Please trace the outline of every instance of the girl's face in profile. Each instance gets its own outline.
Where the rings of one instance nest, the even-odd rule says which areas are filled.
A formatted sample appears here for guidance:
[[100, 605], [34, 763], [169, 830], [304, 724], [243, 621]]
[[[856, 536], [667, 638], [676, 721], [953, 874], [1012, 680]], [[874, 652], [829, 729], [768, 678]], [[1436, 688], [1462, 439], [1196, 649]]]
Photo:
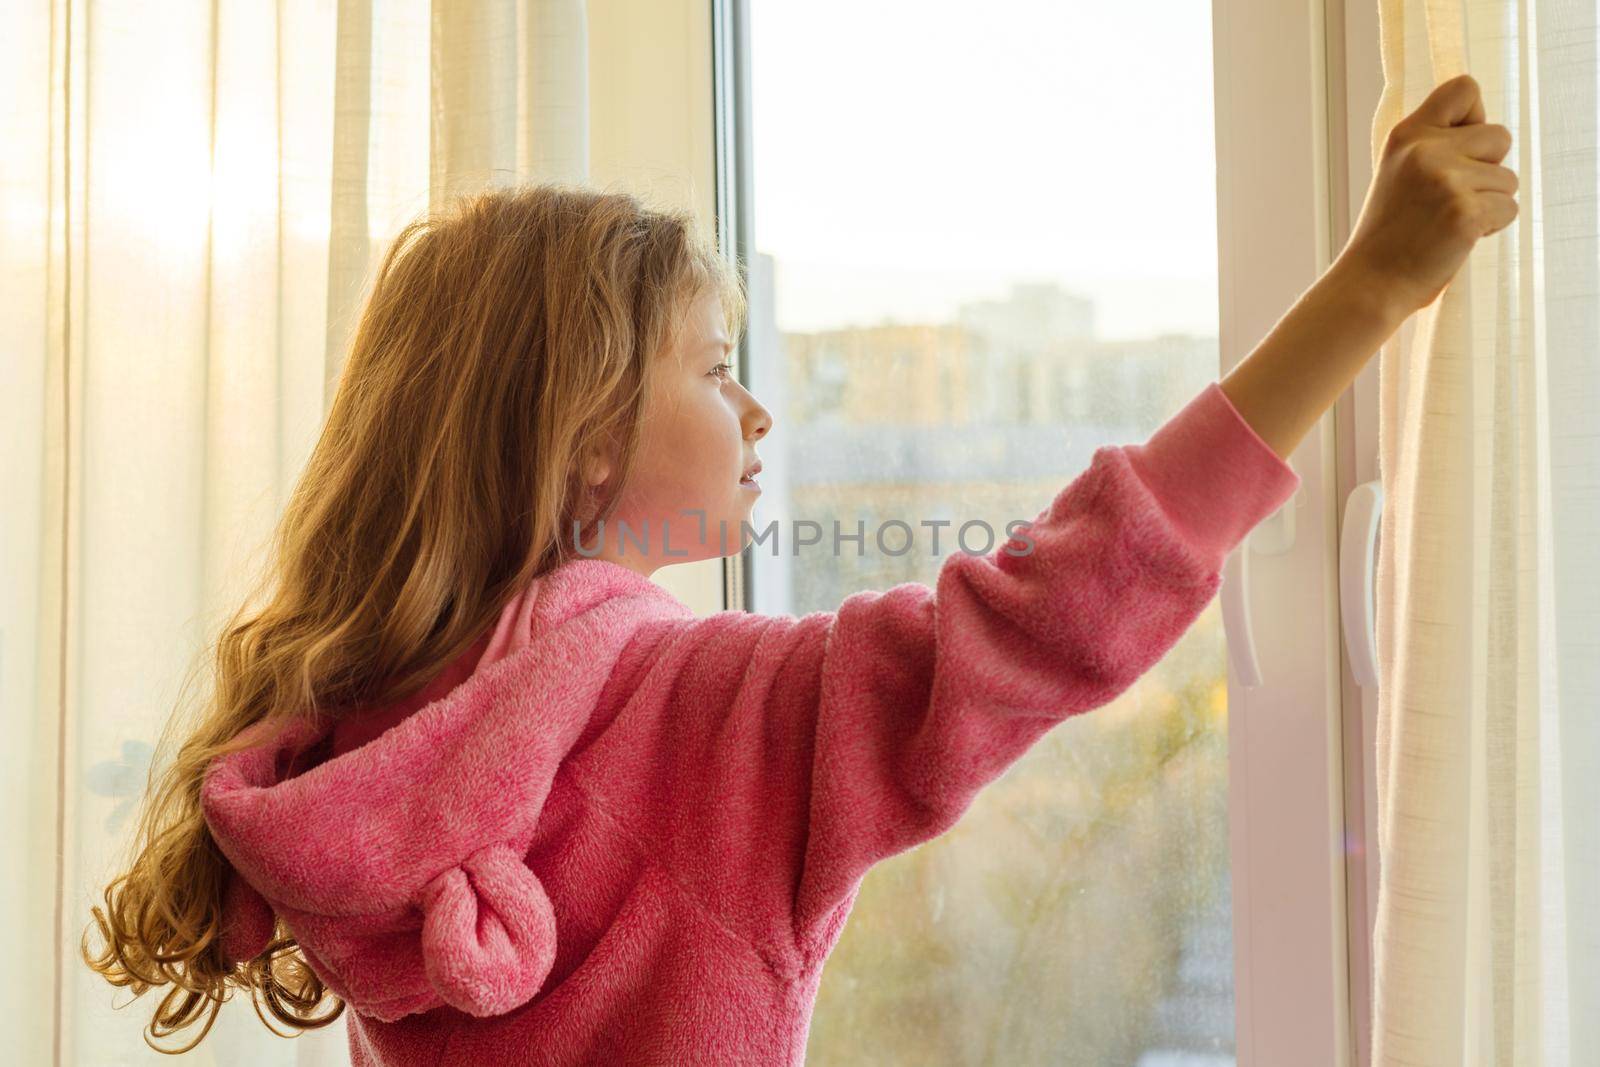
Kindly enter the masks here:
[[772, 415], [733, 377], [731, 339], [726, 335], [721, 297], [714, 291], [701, 294], [692, 302], [674, 348], [658, 356], [634, 470], [605, 529], [603, 545], [587, 554], [611, 560], [647, 575], [661, 566], [719, 557], [740, 551], [748, 539], [745, 529], [760, 487], [740, 479], [759, 462], [755, 444], [771, 429]]

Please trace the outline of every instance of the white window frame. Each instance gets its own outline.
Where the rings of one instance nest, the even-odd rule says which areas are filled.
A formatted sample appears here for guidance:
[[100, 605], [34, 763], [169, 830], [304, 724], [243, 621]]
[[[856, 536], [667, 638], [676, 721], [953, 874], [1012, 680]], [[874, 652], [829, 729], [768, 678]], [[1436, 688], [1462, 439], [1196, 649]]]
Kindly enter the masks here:
[[[1350, 937], [1349, 942], [1350, 1010], [1357, 1065], [1367, 1067], [1371, 1064], [1372, 961], [1379, 883], [1375, 748], [1378, 688], [1355, 683], [1347, 651], [1341, 658], [1340, 680], [1345, 762], [1344, 785], [1346, 824], [1350, 829], [1346, 879]], [[1377, 5], [1328, 0], [1330, 116], [1337, 120], [1330, 132], [1331, 232], [1337, 236], [1333, 248], [1342, 248], [1359, 216], [1373, 173], [1371, 154], [1372, 122], [1383, 88]], [[1378, 357], [1373, 358], [1338, 402], [1333, 412], [1337, 450], [1336, 498], [1340, 502], [1338, 528], [1345, 525], [1345, 504], [1359, 485], [1378, 481]], [[1399, 331], [1409, 336], [1416, 325], [1413, 317]], [[1359, 567], [1365, 560], [1343, 560], [1346, 566]], [[1374, 544], [1371, 571], [1375, 575], [1376, 549]]]
[[[582, 0], [589, 42], [589, 184], [597, 188], [633, 192], [651, 205], [691, 210], [705, 234], [714, 234], [718, 216], [713, 79], [712, 7], [704, 0]], [[716, 558], [661, 567], [651, 577], [702, 616], [727, 605], [725, 560]]]
[[[1365, 1067], [1369, 1062], [1370, 947], [1377, 888], [1373, 746], [1376, 691], [1356, 687], [1342, 650], [1338, 595], [1339, 531], [1344, 502], [1356, 484], [1377, 478], [1375, 448], [1376, 358], [1291, 457], [1304, 493], [1260, 526], [1237, 552], [1249, 552], [1248, 605], [1262, 683], [1247, 688], [1229, 662], [1230, 847], [1233, 882], [1237, 1062], [1243, 1067], [1292, 1063], [1318, 1067]], [[1337, 0], [1212, 0], [1218, 209], [1220, 377], [1252, 350], [1342, 249], [1370, 181], [1370, 122], [1382, 84], [1375, 8]], [[752, 265], [748, 0], [709, 0], [716, 215], [724, 254]], [[759, 393], [763, 371], [748, 358], [751, 334], [764, 328], [760, 304], [771, 299], [771, 280], [759, 271], [749, 278], [752, 328], [739, 340], [739, 378]], [[750, 549], [725, 561], [723, 606], [760, 611], [762, 600], [749, 581]]]
[[[1307, 494], [1292, 516], [1296, 534], [1288, 551], [1272, 555], [1255, 550], [1258, 538], [1272, 545], [1283, 516], [1268, 520], [1247, 542], [1256, 657], [1265, 675], [1262, 685], [1246, 688], [1230, 667], [1230, 830], [1235, 912], [1236, 1042], [1240, 1067], [1286, 1062], [1364, 1066], [1370, 1062], [1371, 937], [1377, 886], [1372, 730], [1377, 693], [1356, 687], [1344, 653], [1339, 608], [1339, 536], [1345, 501], [1356, 485], [1376, 477], [1373, 425], [1377, 356], [1290, 458]], [[1370, 122], [1382, 85], [1375, 8], [1333, 0], [1286, 4], [1273, 0], [1213, 0], [1213, 36], [1216, 101], [1222, 374], [1242, 360], [1341, 250], [1363, 202], [1370, 175]]]

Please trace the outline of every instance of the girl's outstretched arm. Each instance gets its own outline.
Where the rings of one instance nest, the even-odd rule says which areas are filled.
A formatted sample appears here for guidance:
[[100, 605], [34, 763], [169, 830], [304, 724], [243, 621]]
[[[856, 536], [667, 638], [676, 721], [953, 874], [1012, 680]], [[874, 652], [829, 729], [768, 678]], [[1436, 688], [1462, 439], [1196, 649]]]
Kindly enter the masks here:
[[1102, 447], [1025, 532], [987, 555], [954, 554], [944, 561], [933, 587], [916, 582], [852, 594], [836, 610], [793, 617], [737, 611], [643, 623], [607, 687], [623, 708], [576, 759], [579, 783], [641, 840], [727, 931], [751, 943], [775, 967], [791, 973], [817, 962], [831, 949], [863, 875], [873, 864], [941, 834], [1046, 731], [1073, 714], [1104, 705], [1129, 687], [1173, 646], [1215, 595], [1225, 557], [1251, 529], [1293, 495], [1301, 479], [1243, 420], [1214, 382], [1140, 445]]
[[1396, 298], [1395, 292], [1353, 260], [1339, 260], [1308, 289], [1253, 351], [1221, 380], [1220, 386], [1238, 412], [1278, 455], [1287, 458], [1367, 364], [1377, 351], [1413, 311]]

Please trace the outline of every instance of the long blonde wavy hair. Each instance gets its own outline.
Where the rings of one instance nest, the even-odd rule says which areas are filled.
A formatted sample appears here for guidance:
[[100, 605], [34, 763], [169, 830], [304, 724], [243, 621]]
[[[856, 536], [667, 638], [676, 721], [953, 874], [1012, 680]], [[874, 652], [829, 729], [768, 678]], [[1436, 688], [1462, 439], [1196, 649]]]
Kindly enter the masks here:
[[[386, 253], [358, 323], [326, 422], [275, 531], [262, 575], [205, 655], [215, 681], [197, 716], [169, 718], [153, 762], [126, 865], [91, 910], [105, 949], [91, 954], [86, 928], [80, 951], [91, 969], [137, 995], [170, 983], [144, 1038], [158, 1052], [184, 1053], [204, 1040], [232, 987], [247, 989], [263, 1023], [262, 1006], [293, 1032], [330, 1025], [346, 1005], [311, 971], [281, 920], [267, 949], [251, 960], [229, 964], [221, 952], [222, 895], [229, 870], [201, 814], [201, 782], [210, 761], [239, 747], [238, 734], [258, 721], [337, 716], [337, 708], [402, 699], [417, 692], [479, 637], [521, 586], [577, 554], [567, 538], [610, 516], [636, 453], [654, 356], [669, 349], [693, 299], [718, 291], [732, 338], [745, 327], [746, 299], [740, 271], [697, 231], [692, 214], [649, 207], [631, 195], [546, 182], [458, 197], [404, 226]], [[581, 470], [584, 455], [617, 445], [619, 474], [604, 497], [592, 499]], [[205, 1028], [183, 1048], [162, 1049], [153, 1042], [193, 1025], [204, 1014]], [[175, 738], [182, 742], [170, 761], [158, 757]]]

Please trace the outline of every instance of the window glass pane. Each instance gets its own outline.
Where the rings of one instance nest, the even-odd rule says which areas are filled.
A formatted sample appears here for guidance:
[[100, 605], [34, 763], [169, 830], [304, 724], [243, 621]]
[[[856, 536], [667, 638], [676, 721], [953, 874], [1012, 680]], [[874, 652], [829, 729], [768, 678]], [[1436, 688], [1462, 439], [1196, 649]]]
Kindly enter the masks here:
[[[776, 539], [752, 547], [749, 566], [756, 610], [799, 613], [834, 608], [851, 592], [933, 580], [967, 522], [966, 549], [981, 552], [1005, 540], [1008, 522], [1030, 520], [1108, 444], [1139, 443], [1219, 374], [1210, 12], [1206, 4], [1116, 5], [751, 0], [753, 188], [751, 387], [774, 415], [753, 525], [776, 524]], [[825, 971], [811, 1031], [808, 1063], [1231, 1065], [1235, 1046], [1228, 858], [1225, 654], [1217, 600], [1170, 653], [1117, 701], [1063, 723], [981, 796], [947, 835], [874, 868]], [[791, 541], [795, 531], [821, 536], [807, 547]]]

